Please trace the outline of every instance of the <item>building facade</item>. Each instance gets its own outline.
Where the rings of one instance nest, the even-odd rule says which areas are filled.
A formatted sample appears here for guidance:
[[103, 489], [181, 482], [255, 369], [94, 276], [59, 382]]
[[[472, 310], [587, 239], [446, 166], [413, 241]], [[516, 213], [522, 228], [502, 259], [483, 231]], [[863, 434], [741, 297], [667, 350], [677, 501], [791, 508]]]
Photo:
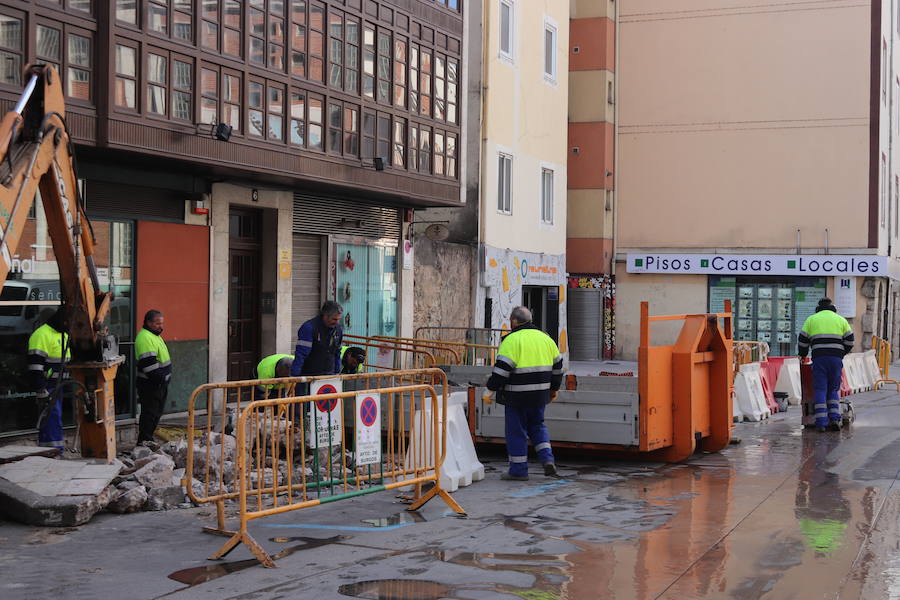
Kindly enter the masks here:
[[478, 282], [475, 303], [475, 325], [488, 328], [508, 329], [510, 309], [521, 304], [532, 309], [536, 324], [557, 340], [563, 353], [569, 352], [566, 313], [566, 118], [568, 89], [569, 3], [549, 0], [494, 0], [483, 4], [484, 41], [483, 58], [482, 136], [480, 178]]
[[697, 0], [685, 5], [656, 0], [623, 0], [619, 3], [617, 224], [616, 255], [618, 355], [633, 359], [637, 353], [639, 301], [650, 300], [652, 313], [721, 312], [726, 299], [735, 303], [735, 339], [767, 341], [774, 355], [796, 355], [798, 331], [820, 297], [829, 295], [852, 323], [860, 347], [867, 348], [872, 334], [896, 339], [896, 279], [899, 187], [893, 141], [897, 134], [900, 81], [894, 60], [899, 24], [896, 2], [815, 1], [793, 6], [766, 0], [749, 9], [740, 2]]
[[[48, 0], [0, 1], [0, 106], [7, 111], [21, 90], [23, 65], [36, 62], [54, 63], [65, 81], [68, 126], [75, 143], [86, 205], [107, 264], [101, 265], [101, 284], [117, 292], [112, 323], [127, 350], [146, 309], [162, 309], [175, 369], [168, 411], [184, 410], [190, 391], [201, 382], [246, 378], [262, 355], [291, 351], [298, 324], [314, 315], [323, 299], [333, 298], [345, 305], [344, 331], [359, 334], [412, 334], [413, 264], [406, 242], [416, 208], [460, 205], [463, 6], [456, 0]], [[41, 318], [14, 306], [14, 301], [54, 292], [55, 269], [39, 209], [34, 216], [33, 255], [19, 248], [25, 266], [11, 276], [2, 298], [14, 328], [3, 359], [3, 432], [29, 429], [31, 403], [18, 380], [19, 348]], [[124, 419], [135, 414], [127, 364], [117, 384], [118, 409]]]
[[616, 162], [615, 148], [616, 102], [616, 36], [618, 3], [612, 0], [574, 0], [571, 5], [569, 57], [568, 165], [566, 265], [569, 273], [568, 310], [571, 358], [575, 360], [596, 360], [613, 358], [615, 354], [614, 236], [616, 208], [615, 184]]

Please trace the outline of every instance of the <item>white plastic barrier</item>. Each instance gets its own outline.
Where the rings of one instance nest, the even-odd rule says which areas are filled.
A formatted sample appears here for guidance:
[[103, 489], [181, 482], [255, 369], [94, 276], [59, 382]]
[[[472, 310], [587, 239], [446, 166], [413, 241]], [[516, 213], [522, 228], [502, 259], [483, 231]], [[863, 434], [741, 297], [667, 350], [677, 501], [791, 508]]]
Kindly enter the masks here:
[[740, 366], [734, 382], [736, 400], [740, 411], [746, 420], [759, 421], [769, 417], [771, 413], [767, 405], [760, 376], [760, 363], [748, 363]]
[[792, 405], [799, 405], [802, 400], [802, 389], [800, 367], [800, 362], [798, 358], [788, 358], [783, 361], [776, 384], [775, 392], [788, 394], [787, 399], [788, 403]]
[[860, 372], [857, 358], [857, 354], [852, 353], [846, 355], [843, 360], [844, 364], [844, 370], [847, 376], [847, 382], [853, 394], [863, 391], [866, 386], [866, 379]]
[[857, 376], [859, 384], [859, 392], [867, 391], [871, 390], [875, 380], [869, 372], [867, 368], [864, 353], [855, 353], [847, 356], [851, 356]]
[[877, 361], [876, 350], [872, 349], [863, 353], [863, 361], [868, 375], [872, 382], [873, 389], [876, 381], [882, 379], [882, 373]]
[[[472, 482], [484, 479], [485, 473], [484, 466], [478, 460], [469, 430], [467, 421], [463, 408], [467, 402], [467, 391], [452, 392], [448, 399], [447, 414], [448, 418], [446, 430], [447, 434], [445, 461], [441, 467], [441, 486], [449, 492], [454, 492], [460, 487], [470, 486]], [[433, 445], [430, 433], [431, 427], [425, 427], [424, 436], [420, 433], [423, 422], [430, 423], [431, 418], [431, 407], [427, 406], [417, 413], [410, 434], [410, 443], [407, 449], [406, 459], [409, 463], [412, 457], [424, 456], [425, 463], [431, 462]], [[438, 425], [442, 423], [444, 415], [438, 415]], [[418, 446], [420, 441], [425, 445], [424, 452]]]

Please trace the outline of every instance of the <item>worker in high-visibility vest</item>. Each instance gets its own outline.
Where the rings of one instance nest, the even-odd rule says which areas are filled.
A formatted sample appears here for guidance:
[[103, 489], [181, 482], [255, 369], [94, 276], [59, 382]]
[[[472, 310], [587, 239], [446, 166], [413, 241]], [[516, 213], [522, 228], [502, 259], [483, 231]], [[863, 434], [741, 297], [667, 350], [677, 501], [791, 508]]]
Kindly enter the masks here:
[[149, 310], [145, 315], [142, 329], [135, 338], [135, 354], [137, 361], [137, 374], [136, 389], [141, 408], [141, 413], [139, 421], [138, 444], [153, 441], [153, 436], [162, 415], [167, 397], [168, 387], [172, 374], [172, 365], [170, 355], [162, 336], [164, 325], [164, 316], [159, 310]]
[[342, 369], [339, 374], [351, 374], [363, 372], [366, 358], [366, 351], [362, 348], [354, 346], [342, 346], [340, 353]]
[[62, 391], [59, 387], [61, 377], [66, 379], [65, 365], [70, 359], [67, 330], [68, 326], [64, 310], [60, 307], [45, 324], [35, 330], [29, 338], [27, 356], [27, 377], [31, 390], [35, 392], [39, 404], [38, 439], [39, 445], [64, 449], [62, 417]]
[[814, 391], [814, 405], [817, 430], [823, 433], [830, 424], [831, 430], [841, 430], [842, 418], [839, 400], [839, 393], [842, 379], [843, 363], [842, 358], [853, 349], [854, 335], [852, 329], [846, 319], [837, 313], [837, 309], [829, 298], [819, 300], [815, 313], [806, 319], [799, 335], [799, 354], [802, 360], [811, 350]]
[[[291, 367], [295, 356], [288, 354], [273, 354], [262, 359], [255, 368], [251, 374], [251, 379], [266, 379], [285, 378], [291, 376]], [[257, 387], [257, 397], [260, 398], [270, 396], [271, 392], [278, 384], [267, 384]]]
[[544, 410], [546, 404], [555, 400], [563, 378], [563, 359], [554, 340], [532, 324], [532, 315], [529, 309], [520, 306], [513, 309], [510, 318], [512, 330], [502, 339], [492, 374], [487, 383], [487, 388], [497, 394], [497, 401], [505, 406], [505, 422], [506, 442], [509, 459], [509, 471], [501, 476], [506, 480], [528, 480], [528, 439], [533, 444], [546, 476], [556, 476], [557, 471], [550, 443], [549, 433], [544, 423]]

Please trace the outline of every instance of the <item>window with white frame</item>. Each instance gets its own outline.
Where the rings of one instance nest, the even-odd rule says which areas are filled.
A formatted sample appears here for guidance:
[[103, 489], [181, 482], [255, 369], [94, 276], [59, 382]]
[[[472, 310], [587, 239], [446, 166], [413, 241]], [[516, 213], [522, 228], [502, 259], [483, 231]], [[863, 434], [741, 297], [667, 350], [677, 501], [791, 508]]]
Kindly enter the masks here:
[[553, 184], [554, 174], [553, 170], [544, 168], [541, 175], [541, 222], [547, 224], [553, 224], [554, 203]]
[[497, 208], [498, 212], [505, 214], [511, 214], [511, 194], [512, 172], [512, 156], [500, 153], [498, 156], [498, 199]]
[[557, 44], [557, 28], [548, 22], [544, 22], [544, 75], [546, 79], [555, 81], [557, 74], [557, 54], [556, 50]]
[[501, 55], [511, 59], [513, 58], [515, 18], [514, 17], [514, 5], [513, 0], [500, 0], [500, 38], [499, 42]]

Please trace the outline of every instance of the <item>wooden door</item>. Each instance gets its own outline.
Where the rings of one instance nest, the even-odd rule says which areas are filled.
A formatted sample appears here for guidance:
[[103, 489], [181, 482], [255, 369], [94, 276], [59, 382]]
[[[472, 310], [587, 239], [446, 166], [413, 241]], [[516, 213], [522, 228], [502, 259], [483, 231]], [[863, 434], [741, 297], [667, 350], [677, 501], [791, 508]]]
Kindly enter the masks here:
[[230, 224], [228, 334], [228, 380], [249, 379], [260, 358], [260, 241], [261, 219], [258, 211], [232, 209]]

